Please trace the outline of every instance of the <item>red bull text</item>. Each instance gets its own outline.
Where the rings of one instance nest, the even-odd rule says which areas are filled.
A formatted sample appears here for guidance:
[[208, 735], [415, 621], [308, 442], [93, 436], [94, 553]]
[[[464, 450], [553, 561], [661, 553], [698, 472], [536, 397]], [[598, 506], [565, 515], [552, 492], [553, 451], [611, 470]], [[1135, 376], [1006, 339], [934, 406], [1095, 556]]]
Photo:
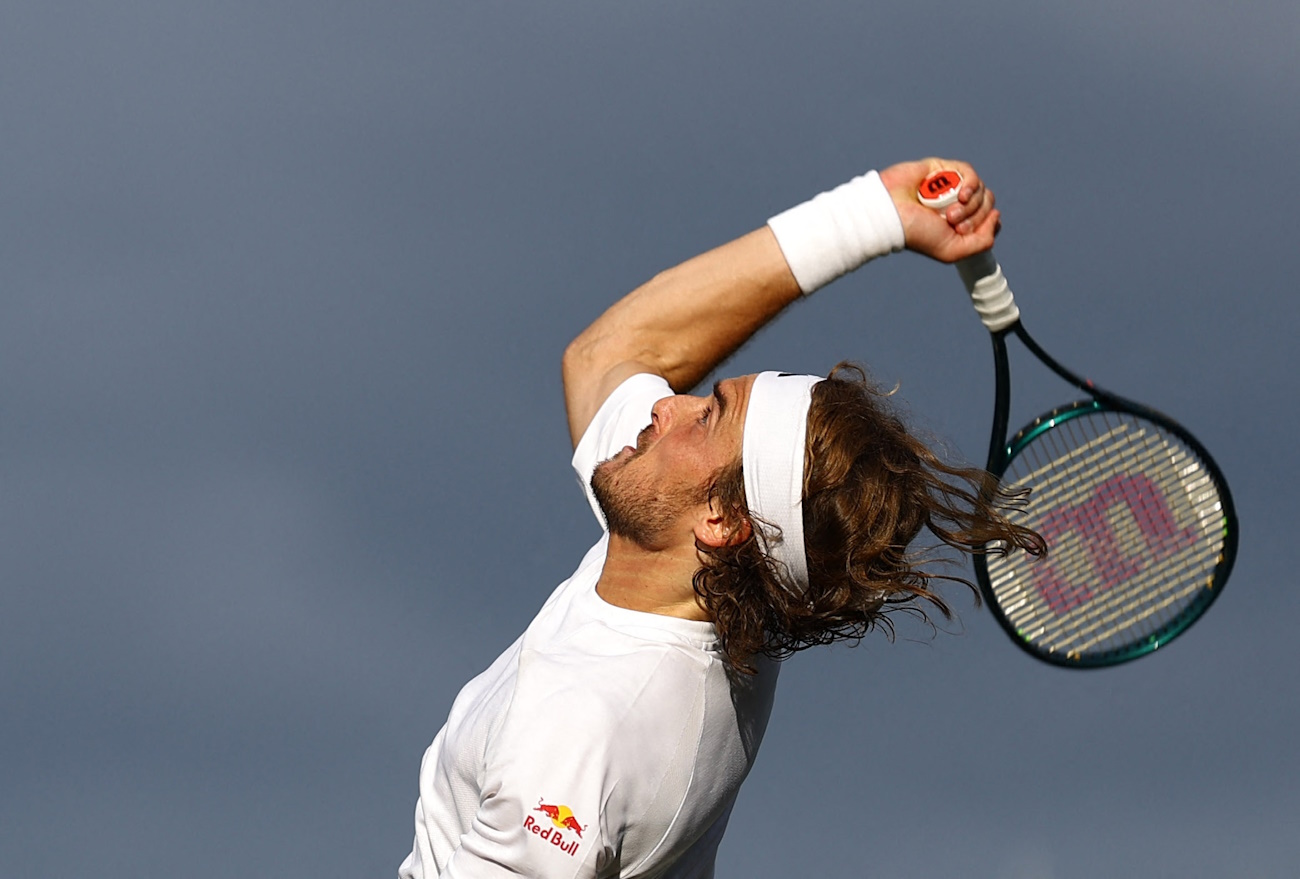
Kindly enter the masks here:
[[[539, 805], [532, 811], [544, 814], [549, 820], [550, 826], [543, 826], [548, 822], [536, 820], [531, 814], [525, 816], [523, 824], [524, 829], [553, 845], [570, 856], [575, 856], [583, 833], [584, 828], [567, 805], [552, 805], [539, 801]], [[566, 836], [563, 831], [567, 831], [573, 836]]]

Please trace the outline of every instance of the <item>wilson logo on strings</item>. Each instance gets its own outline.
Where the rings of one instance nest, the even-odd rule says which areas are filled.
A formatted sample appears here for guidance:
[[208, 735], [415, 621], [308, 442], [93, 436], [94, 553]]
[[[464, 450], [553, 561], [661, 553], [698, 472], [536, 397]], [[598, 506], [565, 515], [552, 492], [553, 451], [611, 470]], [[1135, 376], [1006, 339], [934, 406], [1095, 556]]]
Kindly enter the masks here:
[[[1071, 558], [1069, 566], [1077, 573], [1073, 578], [1063, 574], [1050, 553], [1041, 565], [1035, 565], [1034, 584], [1041, 597], [1058, 616], [1094, 598], [1094, 590], [1077, 575], [1084, 566], [1105, 576], [1097, 578], [1111, 588], [1136, 576], [1146, 568], [1197, 542], [1192, 527], [1179, 528], [1165, 494], [1155, 482], [1143, 474], [1114, 475], [1097, 486], [1089, 499], [1081, 503], [1061, 506], [1043, 515], [1037, 529], [1052, 548], [1072, 535], [1078, 540], [1080, 559]], [[1146, 545], [1145, 552], [1125, 551], [1125, 540], [1116, 530], [1116, 519], [1121, 517], [1135, 526]]]

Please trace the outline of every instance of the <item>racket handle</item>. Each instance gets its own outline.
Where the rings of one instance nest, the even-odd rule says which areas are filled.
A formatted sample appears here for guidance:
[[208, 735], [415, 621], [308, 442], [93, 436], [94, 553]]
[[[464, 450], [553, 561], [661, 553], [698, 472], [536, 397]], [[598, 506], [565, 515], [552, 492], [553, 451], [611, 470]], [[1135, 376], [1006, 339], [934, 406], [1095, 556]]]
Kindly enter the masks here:
[[959, 261], [957, 265], [958, 272], [966, 287], [976, 311], [984, 325], [992, 332], [999, 332], [1012, 326], [1019, 321], [1020, 313], [1001, 268], [991, 249]]
[[[976, 311], [984, 325], [992, 332], [999, 332], [1013, 326], [1019, 319], [1019, 311], [1008, 283], [990, 249], [957, 262], [957, 270], [971, 298]], [[957, 200], [962, 178], [956, 170], [943, 170], [927, 176], [918, 189], [918, 197], [923, 205], [940, 210]]]

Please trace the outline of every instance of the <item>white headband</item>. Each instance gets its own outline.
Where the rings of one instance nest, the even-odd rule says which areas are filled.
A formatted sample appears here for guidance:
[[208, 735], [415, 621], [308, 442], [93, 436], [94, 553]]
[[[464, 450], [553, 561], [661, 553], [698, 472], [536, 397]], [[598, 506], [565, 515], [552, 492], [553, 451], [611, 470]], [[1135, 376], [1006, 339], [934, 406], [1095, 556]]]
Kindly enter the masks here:
[[807, 589], [808, 577], [802, 522], [802, 493], [806, 427], [812, 387], [821, 377], [765, 372], [757, 376], [751, 390], [744, 428], [742, 456], [744, 483], [750, 513], [761, 521], [758, 525], [766, 551], [784, 570], [786, 587], [794, 594], [801, 594]]

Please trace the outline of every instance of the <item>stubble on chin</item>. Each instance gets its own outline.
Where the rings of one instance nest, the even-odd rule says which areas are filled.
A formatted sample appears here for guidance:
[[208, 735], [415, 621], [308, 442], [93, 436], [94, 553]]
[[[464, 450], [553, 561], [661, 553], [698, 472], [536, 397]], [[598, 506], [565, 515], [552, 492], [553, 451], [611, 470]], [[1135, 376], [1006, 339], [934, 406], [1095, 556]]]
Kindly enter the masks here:
[[626, 539], [645, 549], [653, 549], [663, 544], [665, 536], [677, 522], [685, 509], [697, 502], [697, 492], [667, 491], [655, 486], [646, 487], [627, 477], [628, 464], [637, 456], [635, 452], [620, 460], [617, 456], [603, 462], [596, 467], [591, 480], [592, 492], [604, 516], [610, 534]]
[[643, 545], [651, 535], [646, 533], [642, 516], [638, 509], [639, 505], [619, 482], [619, 476], [635, 452], [620, 461], [617, 456], [597, 464], [591, 479], [592, 492], [604, 516], [607, 528], [611, 534], [629, 539]]

